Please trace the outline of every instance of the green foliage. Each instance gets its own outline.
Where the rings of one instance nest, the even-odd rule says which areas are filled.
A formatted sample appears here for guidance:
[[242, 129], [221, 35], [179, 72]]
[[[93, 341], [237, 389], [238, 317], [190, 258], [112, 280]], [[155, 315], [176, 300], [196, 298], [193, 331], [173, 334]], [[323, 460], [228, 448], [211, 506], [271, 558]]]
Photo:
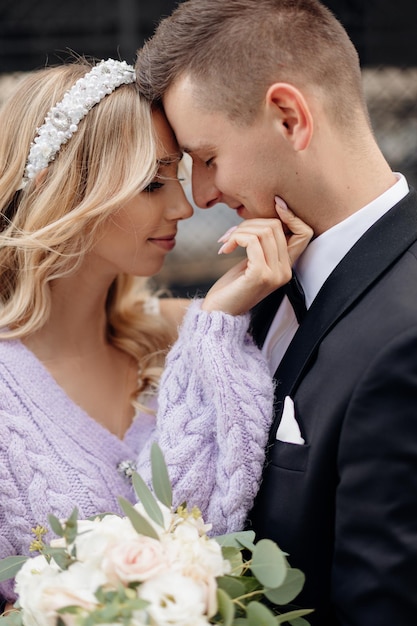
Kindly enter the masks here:
[[284, 582], [286, 575], [288, 566], [285, 557], [282, 552], [273, 541], [266, 539], [261, 539], [255, 546], [252, 556], [251, 570], [261, 584], [268, 588], [277, 588]]
[[278, 605], [284, 605], [294, 600], [302, 590], [305, 580], [304, 574], [299, 570], [295, 568], [288, 568], [286, 572], [285, 578], [281, 585], [276, 588], [266, 589], [265, 591], [265, 595], [268, 600]]
[[154, 442], [151, 448], [152, 485], [155, 493], [160, 502], [169, 508], [172, 508], [172, 489], [167, 469], [163, 455], [158, 445]]
[[0, 583], [11, 578], [14, 578], [17, 573], [20, 569], [23, 564], [29, 558], [24, 556], [11, 556], [7, 557], [0, 561]]
[[16, 610], [12, 610], [3, 615], [0, 616], [0, 621], [2, 626], [23, 626], [22, 616], [21, 612]]
[[239, 551], [242, 547], [246, 547], [252, 552], [254, 547], [255, 533], [252, 531], [241, 531], [239, 532], [231, 533], [226, 535], [222, 535], [215, 537], [216, 541], [220, 544], [221, 547], [234, 547], [239, 549]]
[[218, 611], [222, 621], [220, 623], [226, 626], [232, 626], [235, 613], [235, 605], [230, 597], [223, 589], [219, 588], [217, 591]]
[[159, 540], [159, 536], [155, 530], [151, 525], [128, 501], [123, 498], [119, 498], [119, 503], [122, 509], [125, 514], [129, 519], [134, 529], [140, 534], [150, 537], [154, 539]]
[[157, 524], [163, 527], [164, 522], [161, 510], [155, 498], [143, 479], [138, 473], [134, 473], [132, 479], [135, 492], [138, 498], [142, 503], [145, 510], [151, 519]]

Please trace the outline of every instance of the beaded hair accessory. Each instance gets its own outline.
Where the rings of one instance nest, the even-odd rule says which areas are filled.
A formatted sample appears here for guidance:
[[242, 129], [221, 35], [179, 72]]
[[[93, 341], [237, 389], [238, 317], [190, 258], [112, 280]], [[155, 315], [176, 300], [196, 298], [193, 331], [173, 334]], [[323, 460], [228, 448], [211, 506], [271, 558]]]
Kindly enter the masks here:
[[135, 81], [135, 72], [132, 66], [123, 61], [110, 59], [102, 61], [76, 82], [70, 90], [66, 92], [62, 100], [49, 110], [43, 125], [37, 129], [35, 138], [31, 145], [20, 189], [24, 188], [28, 182], [53, 161], [61, 146], [67, 142], [77, 130], [79, 123], [96, 104], [122, 84], [128, 84]]

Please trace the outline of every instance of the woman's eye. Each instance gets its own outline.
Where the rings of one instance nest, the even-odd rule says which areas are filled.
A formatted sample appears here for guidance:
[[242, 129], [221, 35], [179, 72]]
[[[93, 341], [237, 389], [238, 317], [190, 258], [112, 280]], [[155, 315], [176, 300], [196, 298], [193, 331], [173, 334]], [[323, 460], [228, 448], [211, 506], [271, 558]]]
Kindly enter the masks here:
[[163, 187], [164, 185], [165, 184], [161, 182], [156, 180], [154, 181], [153, 181], [147, 186], [144, 189], [145, 192], [153, 192]]
[[205, 166], [207, 167], [211, 167], [213, 165], [214, 161], [214, 157], [211, 158], [206, 161], [205, 162]]

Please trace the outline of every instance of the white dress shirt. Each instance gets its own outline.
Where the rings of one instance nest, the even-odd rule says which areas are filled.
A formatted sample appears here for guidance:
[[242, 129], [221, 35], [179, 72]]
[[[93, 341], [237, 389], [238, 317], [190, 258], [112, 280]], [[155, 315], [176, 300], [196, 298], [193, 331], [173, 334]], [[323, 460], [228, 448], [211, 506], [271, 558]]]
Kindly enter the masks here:
[[[346, 254], [367, 230], [382, 216], [408, 194], [409, 189], [405, 176], [396, 172], [397, 182], [380, 196], [361, 209], [323, 233], [311, 242], [296, 263], [294, 269], [305, 294], [307, 308], [309, 308], [325, 281]], [[268, 360], [271, 372], [275, 372], [299, 325], [297, 321], [292, 307], [286, 295], [277, 312], [267, 335], [262, 351]]]

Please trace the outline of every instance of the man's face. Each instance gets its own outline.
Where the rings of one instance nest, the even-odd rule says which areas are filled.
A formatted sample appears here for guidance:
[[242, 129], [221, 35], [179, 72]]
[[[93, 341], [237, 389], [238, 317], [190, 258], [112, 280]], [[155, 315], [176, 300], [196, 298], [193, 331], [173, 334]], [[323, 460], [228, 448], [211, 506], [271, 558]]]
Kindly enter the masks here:
[[281, 133], [276, 132], [275, 122], [265, 107], [250, 125], [239, 125], [230, 121], [223, 113], [202, 111], [202, 106], [197, 104], [193, 95], [194, 87], [190, 79], [186, 77], [178, 80], [168, 91], [164, 99], [164, 107], [169, 122], [174, 130], [181, 150], [191, 155], [193, 163], [192, 176], [193, 195], [196, 204], [202, 208], [208, 208], [219, 202], [224, 202], [234, 209], [244, 219], [259, 217], [276, 217], [274, 202], [274, 195], [285, 195], [286, 172], [278, 164], [283, 161], [282, 151], [286, 149]]

